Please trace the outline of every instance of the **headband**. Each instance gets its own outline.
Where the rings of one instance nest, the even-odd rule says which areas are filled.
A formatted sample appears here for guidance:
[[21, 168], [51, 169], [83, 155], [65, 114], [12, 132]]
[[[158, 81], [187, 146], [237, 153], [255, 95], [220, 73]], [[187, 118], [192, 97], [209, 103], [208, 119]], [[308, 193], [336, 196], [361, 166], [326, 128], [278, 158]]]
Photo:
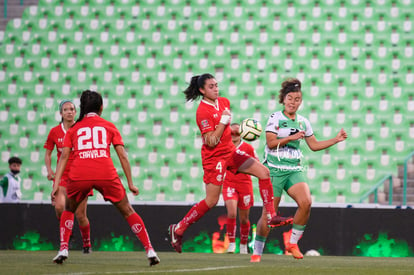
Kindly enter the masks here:
[[64, 104], [69, 102], [73, 104], [74, 106], [74, 104], [71, 100], [67, 99], [65, 99], [61, 101], [59, 105], [59, 111], [62, 112], [62, 108]]

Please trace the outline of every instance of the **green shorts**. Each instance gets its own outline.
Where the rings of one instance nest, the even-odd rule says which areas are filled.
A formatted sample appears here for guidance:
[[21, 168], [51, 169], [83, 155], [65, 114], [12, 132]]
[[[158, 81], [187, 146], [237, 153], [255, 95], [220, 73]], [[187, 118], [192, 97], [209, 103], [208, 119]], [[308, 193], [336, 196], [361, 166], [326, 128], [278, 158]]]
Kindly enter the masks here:
[[275, 197], [281, 197], [284, 189], [287, 193], [287, 190], [295, 184], [298, 183], [302, 182], [306, 182], [305, 177], [302, 171], [295, 170], [293, 171], [284, 170], [280, 170], [276, 168], [272, 168], [270, 167], [265, 163], [264, 165], [269, 168], [270, 172], [271, 180], [273, 186], [274, 196]]

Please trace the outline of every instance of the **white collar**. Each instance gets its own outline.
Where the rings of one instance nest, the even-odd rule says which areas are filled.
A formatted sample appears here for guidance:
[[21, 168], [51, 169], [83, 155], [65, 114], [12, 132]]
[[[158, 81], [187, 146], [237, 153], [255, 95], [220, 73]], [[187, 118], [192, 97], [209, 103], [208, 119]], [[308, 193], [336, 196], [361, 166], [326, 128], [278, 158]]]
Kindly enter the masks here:
[[91, 113], [88, 113], [84, 116], [87, 117], [91, 117], [98, 116], [98, 114], [94, 112], [89, 112]]
[[64, 124], [62, 121], [60, 125], [61, 125], [61, 128], [64, 133], [65, 134], [66, 134], [66, 130], [64, 126]]
[[201, 101], [205, 103], [206, 104], [213, 106], [217, 111], [219, 110], [219, 106], [218, 101], [217, 99], [214, 104], [207, 101], [203, 99]]

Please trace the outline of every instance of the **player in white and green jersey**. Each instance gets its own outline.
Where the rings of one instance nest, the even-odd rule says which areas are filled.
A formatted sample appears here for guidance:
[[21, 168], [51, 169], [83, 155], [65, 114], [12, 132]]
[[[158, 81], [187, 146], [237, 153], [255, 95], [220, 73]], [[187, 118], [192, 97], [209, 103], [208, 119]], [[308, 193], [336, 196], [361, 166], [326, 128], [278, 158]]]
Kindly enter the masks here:
[[[284, 171], [298, 171], [302, 170], [301, 162], [302, 154], [300, 147], [301, 139], [300, 139], [290, 141], [283, 146], [276, 146], [276, 148], [269, 148], [267, 143], [265, 147], [264, 162], [271, 170], [271, 175], [279, 175], [279, 172]], [[269, 119], [265, 131], [268, 133], [273, 133], [277, 135], [277, 139], [281, 139], [286, 138], [300, 132], [304, 132], [305, 138], [313, 135], [313, 131], [310, 122], [302, 116], [297, 114], [295, 119], [293, 120], [286, 116], [283, 111], [279, 111], [272, 114]]]
[[[284, 189], [289, 196], [293, 198], [297, 204], [298, 208], [293, 218], [292, 230], [290, 239], [286, 246], [286, 251], [292, 254], [294, 258], [299, 259], [304, 258], [297, 244], [303, 233], [309, 218], [312, 201], [310, 191], [305, 179], [303, 168], [301, 164], [302, 153], [300, 149], [301, 141], [304, 139], [311, 150], [316, 151], [325, 149], [348, 138], [346, 133], [342, 128], [334, 138], [323, 141], [318, 141], [315, 137], [311, 126], [308, 120], [302, 116], [296, 113], [302, 102], [301, 82], [298, 79], [292, 78], [284, 81], [279, 92], [279, 103], [283, 105], [283, 110], [274, 113], [270, 116], [266, 129], [266, 143], [264, 164], [269, 168], [274, 192], [274, 202], [276, 212]], [[260, 217], [257, 227], [254, 251], [251, 260], [253, 262], [258, 262], [263, 251], [265, 242], [270, 230], [265, 222]]]

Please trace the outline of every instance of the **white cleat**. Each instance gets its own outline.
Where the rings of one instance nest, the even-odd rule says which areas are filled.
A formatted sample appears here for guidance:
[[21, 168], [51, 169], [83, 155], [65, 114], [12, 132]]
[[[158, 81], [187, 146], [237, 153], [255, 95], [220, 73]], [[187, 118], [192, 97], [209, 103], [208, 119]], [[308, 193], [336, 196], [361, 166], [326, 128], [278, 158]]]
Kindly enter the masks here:
[[236, 245], [233, 241], [231, 244], [230, 242], [227, 250], [227, 253], [235, 253]]
[[156, 252], [152, 249], [148, 251], [147, 256], [149, 263], [150, 266], [152, 266], [160, 263], [160, 260], [156, 253]]
[[66, 249], [62, 249], [64, 250], [59, 251], [57, 255], [53, 258], [53, 262], [58, 264], [62, 264], [68, 257], [68, 250]]
[[240, 248], [239, 246], [240, 250], [240, 254], [248, 254], [248, 251], [247, 244], [240, 244]]

